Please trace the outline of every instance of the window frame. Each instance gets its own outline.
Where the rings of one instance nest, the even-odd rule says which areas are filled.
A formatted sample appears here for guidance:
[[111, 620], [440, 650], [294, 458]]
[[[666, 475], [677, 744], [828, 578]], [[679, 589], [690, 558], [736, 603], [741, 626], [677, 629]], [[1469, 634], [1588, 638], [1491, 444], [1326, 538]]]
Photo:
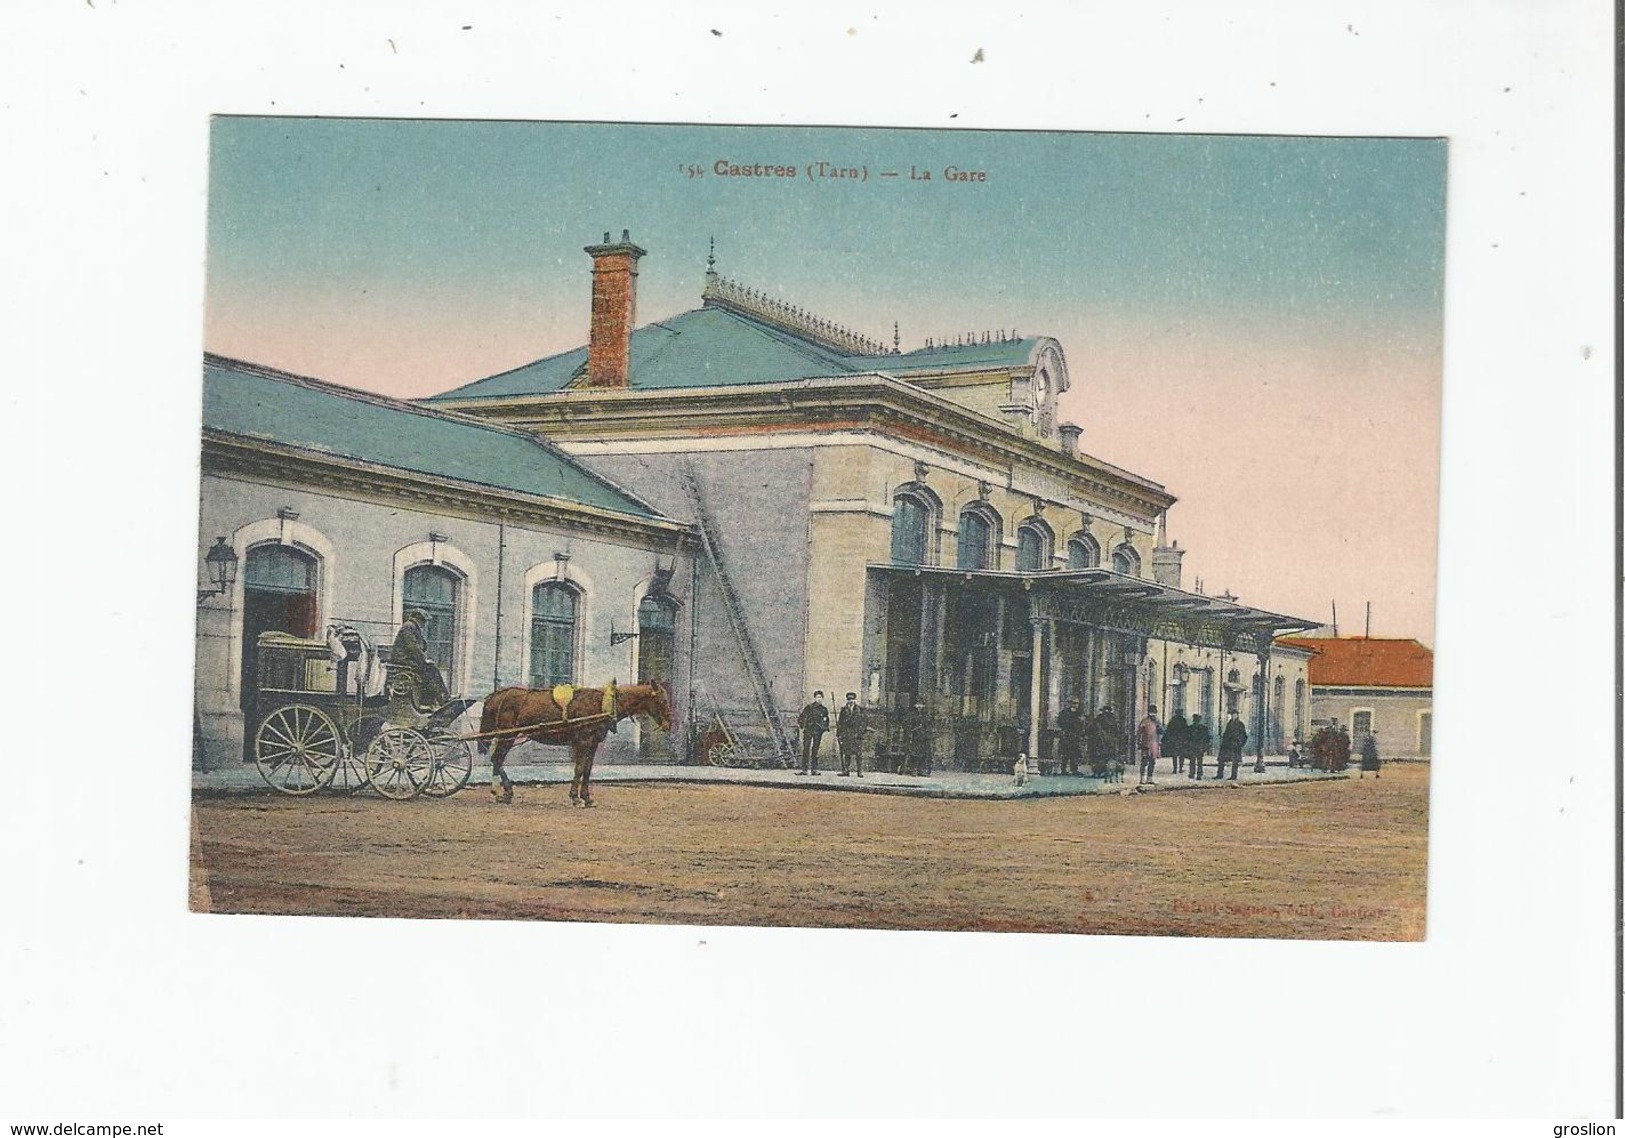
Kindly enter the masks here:
[[[550, 688], [562, 683], [578, 683], [581, 675], [584, 591], [578, 583], [569, 579], [556, 577], [538, 580], [530, 584], [527, 594], [526, 654], [524, 679], [527, 687]], [[538, 682], [536, 636], [539, 625], [557, 629], [568, 628], [565, 640], [568, 646], [568, 675], [557, 679], [555, 673], [548, 672], [542, 682]], [[549, 593], [567, 596], [572, 604], [569, 622], [540, 615], [539, 597]]]
[[[1090, 534], [1081, 530], [1067, 539], [1067, 567], [1070, 572], [1101, 567], [1101, 544]], [[1085, 564], [1074, 564], [1072, 553], [1074, 548], [1083, 550], [1085, 554]]]
[[[1137, 578], [1143, 578], [1143, 563], [1138, 552], [1131, 543], [1124, 541], [1112, 549], [1112, 570], [1122, 576]], [[1118, 563], [1121, 556], [1129, 567], [1126, 571], [1120, 568]]]
[[[892, 497], [892, 514], [890, 532], [890, 560], [893, 565], [933, 566], [938, 562], [935, 538], [941, 514], [941, 502], [933, 492], [919, 483], [911, 483], [897, 488]], [[922, 513], [920, 557], [915, 562], [898, 558], [898, 526], [900, 509], [906, 503], [918, 507]]]
[[[1041, 519], [1035, 516], [1030, 516], [1019, 523], [1016, 529], [1016, 545], [1015, 568], [1017, 572], [1046, 572], [1053, 568], [1054, 535], [1050, 527]], [[1023, 563], [1023, 538], [1030, 535], [1037, 539], [1038, 553], [1038, 563], [1036, 568], [1024, 568]]]
[[[444, 637], [431, 637], [427, 626], [424, 631], [426, 656], [439, 667], [448, 685], [454, 684], [461, 673], [462, 637], [466, 615], [467, 580], [463, 574], [443, 562], [421, 561], [403, 568], [400, 583], [403, 613], [418, 609], [429, 616], [431, 626], [437, 613], [448, 613], [450, 626]], [[411, 598], [408, 591], [409, 581], [422, 574], [439, 575], [452, 583], [452, 599], [450, 604]], [[446, 655], [443, 661], [436, 656], [437, 645], [444, 645]]]
[[[999, 568], [1003, 526], [1002, 519], [996, 510], [982, 502], [976, 502], [968, 505], [960, 512], [956, 537], [956, 567], [972, 571], [983, 570], [995, 570]], [[981, 565], [965, 564], [965, 536], [968, 522], [986, 526], [986, 541]]]

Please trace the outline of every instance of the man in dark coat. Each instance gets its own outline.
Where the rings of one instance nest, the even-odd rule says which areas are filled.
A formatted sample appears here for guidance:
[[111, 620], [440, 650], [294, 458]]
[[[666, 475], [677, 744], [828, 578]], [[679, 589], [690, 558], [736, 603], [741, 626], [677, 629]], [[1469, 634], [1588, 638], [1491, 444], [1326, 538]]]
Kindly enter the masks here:
[[1187, 745], [1186, 734], [1189, 728], [1183, 714], [1176, 712], [1171, 718], [1165, 728], [1162, 744], [1162, 752], [1172, 760], [1172, 774], [1182, 773], [1186, 756], [1185, 751]]
[[923, 701], [916, 703], [904, 717], [901, 768], [899, 772], [923, 776], [931, 774], [931, 749], [930, 724]]
[[1122, 773], [1125, 738], [1109, 705], [1101, 708], [1094, 718], [1092, 736], [1090, 744], [1091, 760], [1094, 766], [1105, 770], [1107, 781], [1119, 781]]
[[835, 726], [841, 763], [840, 776], [848, 776], [851, 768], [855, 763], [857, 777], [863, 777], [861, 752], [865, 728], [865, 713], [858, 704], [856, 692], [848, 692], [845, 697], [846, 703], [838, 710]]
[[404, 621], [393, 642], [388, 662], [393, 668], [406, 675], [413, 686], [417, 703], [425, 708], [438, 708], [449, 702], [449, 693], [437, 667], [427, 656], [427, 648], [423, 633], [427, 620], [427, 615], [417, 609], [406, 613]]
[[1062, 774], [1078, 775], [1084, 747], [1084, 734], [1085, 726], [1080, 702], [1074, 698], [1057, 716], [1057, 725], [1059, 732], [1059, 747], [1060, 769]]
[[1361, 779], [1367, 771], [1373, 772], [1375, 777], [1380, 778], [1380, 762], [1377, 745], [1374, 734], [1367, 733], [1363, 738], [1360, 745], [1360, 775]]
[[1240, 763], [1248, 736], [1246, 729], [1236, 711], [1232, 710], [1220, 740], [1218, 767], [1215, 778], [1222, 778], [1226, 761], [1230, 764], [1231, 771], [1229, 778], [1235, 781], [1238, 777]]
[[1185, 730], [1184, 743], [1190, 779], [1201, 780], [1204, 775], [1206, 754], [1211, 750], [1212, 741], [1209, 729], [1199, 714], [1193, 714], [1191, 721]]
[[829, 728], [828, 710], [823, 702], [824, 692], [814, 691], [812, 700], [802, 709], [798, 718], [798, 726], [800, 734], [802, 766], [797, 775], [819, 775], [818, 756], [822, 738]]

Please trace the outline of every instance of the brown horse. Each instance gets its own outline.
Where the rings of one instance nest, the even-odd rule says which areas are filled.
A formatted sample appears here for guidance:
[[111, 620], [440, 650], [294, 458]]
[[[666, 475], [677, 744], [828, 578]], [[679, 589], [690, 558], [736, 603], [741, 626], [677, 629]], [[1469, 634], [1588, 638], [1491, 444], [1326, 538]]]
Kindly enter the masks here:
[[[562, 709], [549, 689], [502, 688], [485, 699], [478, 733], [511, 732], [495, 739], [491, 755], [493, 772], [491, 792], [502, 803], [512, 802], [512, 782], [504, 770], [507, 753], [524, 738], [548, 745], [569, 745], [575, 770], [570, 787], [570, 802], [592, 807], [589, 782], [596, 751], [619, 720], [638, 715], [651, 717], [663, 730], [671, 730], [671, 706], [666, 686], [658, 681], [617, 688], [613, 718], [604, 715], [604, 688], [576, 688]], [[483, 738], [477, 743], [482, 754], [486, 752], [493, 740]]]

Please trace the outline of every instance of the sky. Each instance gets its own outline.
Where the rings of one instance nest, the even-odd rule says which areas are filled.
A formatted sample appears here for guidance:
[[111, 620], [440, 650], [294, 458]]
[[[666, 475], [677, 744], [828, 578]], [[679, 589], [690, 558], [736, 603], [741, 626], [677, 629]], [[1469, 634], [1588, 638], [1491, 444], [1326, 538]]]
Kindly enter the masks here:
[[[1072, 381], [1060, 417], [1083, 425], [1085, 451], [1162, 483], [1176, 496], [1167, 531], [1186, 550], [1185, 581], [1269, 609], [1329, 622], [1334, 601], [1343, 634], [1362, 634], [1369, 601], [1372, 635], [1433, 639], [1447, 146], [1443, 140], [220, 117], [211, 129], [205, 346], [208, 350], [401, 397], [425, 396], [586, 342], [591, 264], [582, 247], [627, 228], [640, 246], [639, 324], [697, 307], [710, 241], [721, 273], [889, 343], [895, 322], [905, 351], [931, 338], [1002, 329], [1059, 339]], [[793, 168], [794, 176], [719, 176], [717, 166]], [[858, 177], [807, 177], [821, 162]], [[984, 180], [948, 179], [948, 169], [983, 173]]]

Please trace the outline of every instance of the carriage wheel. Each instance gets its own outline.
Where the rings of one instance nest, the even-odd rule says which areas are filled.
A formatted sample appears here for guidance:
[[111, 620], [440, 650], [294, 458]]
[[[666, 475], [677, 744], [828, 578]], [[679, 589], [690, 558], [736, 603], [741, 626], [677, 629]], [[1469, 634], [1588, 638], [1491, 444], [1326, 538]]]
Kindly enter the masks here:
[[751, 765], [751, 756], [745, 752], [743, 743], [719, 743], [705, 756], [713, 767], [742, 767]]
[[366, 754], [364, 750], [357, 751], [353, 744], [343, 748], [333, 773], [327, 784], [328, 789], [338, 792], [353, 794], [367, 787], [370, 781]]
[[434, 764], [433, 750], [424, 736], [412, 728], [390, 727], [380, 731], [366, 751], [367, 773], [372, 786], [387, 798], [404, 800], [416, 797], [429, 780]]
[[365, 789], [370, 785], [370, 776], [367, 749], [377, 733], [387, 723], [381, 716], [362, 716], [350, 730], [348, 740], [328, 789], [339, 792], [353, 794]]
[[433, 757], [432, 771], [422, 789], [423, 794], [437, 798], [449, 797], [467, 785], [473, 769], [473, 749], [466, 740], [447, 730], [431, 731], [427, 738]]
[[291, 795], [308, 795], [325, 786], [335, 776], [345, 749], [338, 728], [321, 709], [305, 704], [291, 704], [275, 710], [261, 724], [255, 736], [255, 759], [257, 768], [267, 784], [278, 792]]

